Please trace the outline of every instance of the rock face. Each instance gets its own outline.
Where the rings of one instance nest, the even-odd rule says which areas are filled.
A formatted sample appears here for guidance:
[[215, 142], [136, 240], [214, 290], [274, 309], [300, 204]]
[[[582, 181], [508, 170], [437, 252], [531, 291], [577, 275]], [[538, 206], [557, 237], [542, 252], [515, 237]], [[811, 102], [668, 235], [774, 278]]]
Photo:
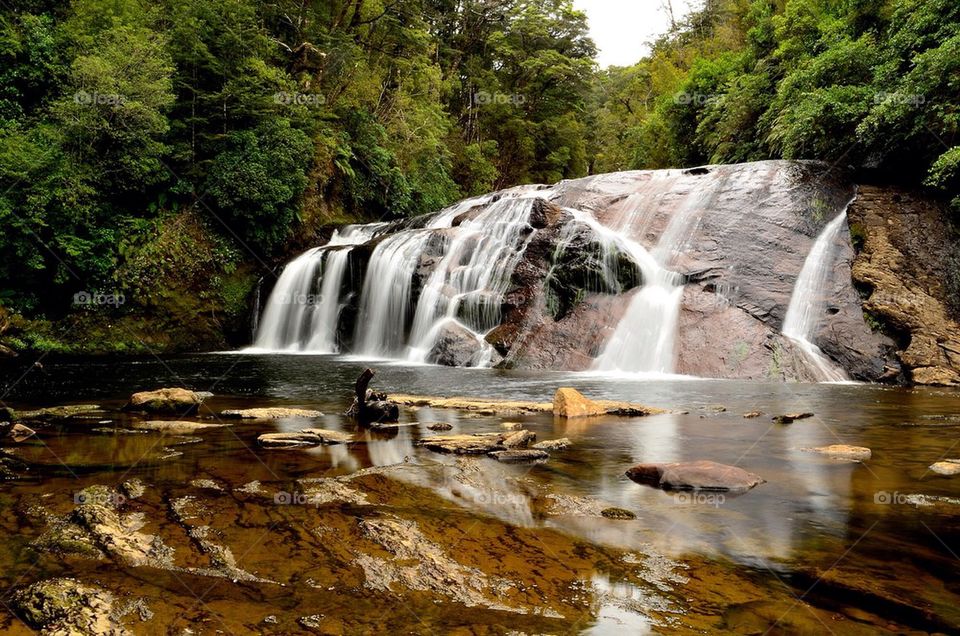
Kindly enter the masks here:
[[182, 415], [190, 415], [196, 413], [206, 396], [200, 393], [181, 388], [164, 388], [153, 391], [140, 392], [133, 394], [124, 409], [131, 411], [139, 411], [155, 413], [164, 413]]
[[852, 268], [854, 281], [865, 297], [863, 308], [896, 342], [897, 354], [912, 381], [919, 384], [960, 386], [960, 326], [957, 322], [960, 297], [956, 273], [960, 267], [960, 249], [951, 231], [946, 212], [941, 205], [912, 193], [895, 189], [864, 186], [849, 212], [851, 229], [860, 247]]
[[629, 469], [626, 473], [629, 478], [636, 482], [668, 490], [746, 491], [765, 481], [761, 477], [737, 467], [704, 460], [689, 462], [639, 464]]
[[[398, 298], [377, 297], [384, 315], [392, 317], [384, 355], [407, 355], [412, 360], [459, 366], [493, 365], [505, 368], [579, 370], [593, 369], [630, 305], [644, 287], [644, 252], [683, 284], [670, 369], [677, 373], [716, 378], [811, 380], [818, 378], [802, 348], [781, 333], [790, 300], [804, 264], [823, 228], [842, 214], [858, 189], [850, 177], [822, 162], [766, 161], [688, 170], [634, 171], [592, 176], [548, 186], [520, 186], [461, 203], [437, 214], [391, 224], [366, 243], [349, 248], [349, 275], [342, 280], [338, 340], [349, 353], [364, 329], [384, 329], [384, 321], [354, 329], [367, 286], [364, 277], [380, 246], [392, 238], [404, 249], [396, 255], [404, 276], [394, 281]], [[868, 188], [849, 212], [853, 228], [865, 228], [869, 242], [856, 258], [849, 231], [839, 232], [831, 247], [828, 282], [813, 299], [817, 320], [809, 339], [854, 380], [891, 381], [901, 378], [900, 359], [917, 382], [957, 383], [958, 331], [930, 298], [943, 304], [944, 288], [934, 289], [934, 275], [950, 270], [942, 262], [915, 272], [901, 261], [923, 261], [931, 248], [920, 240], [900, 245], [888, 236], [895, 211], [871, 202]], [[479, 268], [483, 253], [503, 249], [505, 256], [493, 267]], [[880, 291], [864, 306], [852, 280]], [[884, 333], [869, 326], [862, 309], [866, 308], [888, 327]], [[918, 299], [923, 301], [924, 315], [908, 315]], [[484, 233], [483, 222], [505, 230]], [[936, 326], [921, 331], [920, 321]], [[918, 335], [908, 343], [903, 333]]]

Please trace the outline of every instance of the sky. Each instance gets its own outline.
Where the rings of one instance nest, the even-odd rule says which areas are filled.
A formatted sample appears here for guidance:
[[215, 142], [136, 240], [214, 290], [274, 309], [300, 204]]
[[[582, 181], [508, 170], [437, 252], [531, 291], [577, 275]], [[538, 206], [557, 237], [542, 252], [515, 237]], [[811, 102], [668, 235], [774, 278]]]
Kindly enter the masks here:
[[[660, 0], [574, 0], [575, 7], [586, 12], [589, 20], [591, 35], [598, 48], [598, 63], [602, 68], [612, 65], [625, 66], [634, 64], [649, 51], [648, 43], [658, 35], [667, 31], [669, 27], [669, 19]], [[672, 0], [676, 19], [680, 19], [690, 10], [690, 6], [697, 4], [697, 0]]]

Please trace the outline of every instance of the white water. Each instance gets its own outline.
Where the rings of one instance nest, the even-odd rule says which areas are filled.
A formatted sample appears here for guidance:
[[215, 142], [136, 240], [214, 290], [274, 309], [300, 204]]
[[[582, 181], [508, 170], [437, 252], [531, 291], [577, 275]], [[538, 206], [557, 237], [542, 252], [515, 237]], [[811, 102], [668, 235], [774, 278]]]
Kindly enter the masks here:
[[798, 347], [809, 362], [819, 381], [832, 382], [841, 382], [849, 379], [843, 371], [829, 359], [813, 341], [819, 327], [824, 308], [823, 297], [836, 257], [836, 244], [840, 231], [846, 229], [846, 209], [826, 226], [817, 238], [806, 259], [794, 286], [782, 329], [783, 335], [791, 339]]
[[[335, 232], [326, 246], [309, 250], [289, 263], [283, 270], [269, 298], [262, 318], [258, 323], [256, 340], [248, 351], [309, 351], [317, 353], [337, 353], [336, 333], [338, 316], [342, 307], [340, 292], [347, 263], [350, 246], [361, 244], [373, 238], [387, 224], [377, 223], [368, 225], [352, 225]], [[323, 281], [317, 294], [317, 284]]]
[[[680, 309], [683, 293], [683, 276], [669, 269], [679, 255], [683, 254], [700, 221], [709, 201], [719, 184], [712, 176], [708, 186], [689, 195], [671, 216], [668, 224], [653, 250], [646, 256], [653, 264], [642, 264], [631, 251], [627, 251], [641, 267], [644, 278], [643, 286], [634, 296], [611, 337], [594, 363], [594, 370], [606, 372], [653, 374], [673, 374], [675, 365], [675, 346]], [[634, 241], [623, 237], [629, 233], [639, 236], [646, 232], [654, 219], [659, 199], [670, 187], [673, 179], [664, 179], [664, 184], [651, 180], [645, 189], [625, 201], [629, 205], [618, 227], [618, 234], [625, 245]]]

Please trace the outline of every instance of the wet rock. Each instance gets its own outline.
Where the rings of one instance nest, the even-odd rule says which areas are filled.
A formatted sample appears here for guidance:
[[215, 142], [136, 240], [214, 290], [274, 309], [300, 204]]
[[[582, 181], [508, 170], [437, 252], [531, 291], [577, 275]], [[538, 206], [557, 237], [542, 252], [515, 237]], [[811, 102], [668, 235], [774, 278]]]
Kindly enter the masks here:
[[537, 449], [512, 449], [510, 450], [505, 450], [489, 452], [488, 455], [503, 463], [518, 463], [541, 462], [549, 458], [549, 454], [545, 451]]
[[460, 324], [450, 322], [441, 328], [435, 338], [434, 344], [426, 358], [428, 362], [445, 366], [469, 367], [475, 364], [484, 344], [471, 332]]
[[771, 420], [775, 423], [782, 424], [789, 424], [797, 420], [805, 419], [813, 417], [815, 414], [808, 412], [801, 412], [797, 413], [792, 413], [774, 416]]
[[222, 493], [226, 492], [224, 487], [214, 480], [208, 479], [194, 479], [189, 483], [192, 487], [217, 493]]
[[255, 419], [262, 420], [288, 418], [315, 418], [323, 416], [323, 413], [315, 410], [291, 408], [269, 407], [267, 408], [257, 408], [237, 410], [225, 410], [220, 413], [221, 417], [229, 419]]
[[743, 414], [743, 418], [748, 419], [756, 418], [762, 416], [764, 412], [760, 411], [752, 411]]
[[746, 491], [765, 481], [761, 477], [735, 466], [726, 465], [707, 460], [687, 462], [639, 464], [629, 469], [625, 474], [635, 482], [670, 490]]
[[301, 432], [315, 435], [320, 438], [320, 443], [326, 445], [344, 444], [356, 441], [353, 435], [345, 432], [318, 428], [304, 428]]
[[127, 405], [124, 406], [124, 410], [133, 411], [140, 411], [154, 413], [166, 413], [182, 415], [190, 415], [196, 413], [207, 395], [182, 388], [164, 388], [156, 390], [136, 393], [132, 395]]
[[261, 447], [268, 448], [288, 448], [310, 446], [317, 446], [321, 444], [321, 437], [313, 432], [299, 431], [293, 432], [266, 433], [258, 436], [258, 443]]
[[206, 423], [183, 421], [176, 421], [155, 420], [151, 421], [135, 422], [131, 424], [132, 428], [139, 430], [159, 432], [165, 434], [181, 435], [186, 434], [191, 434], [211, 429], [224, 428], [223, 424]]
[[518, 448], [524, 448], [530, 445], [530, 443], [536, 440], [536, 434], [530, 431], [522, 430], [507, 435], [503, 438], [502, 445], [509, 449]]
[[123, 482], [120, 487], [123, 494], [129, 499], [137, 499], [146, 493], [147, 487], [139, 478], [134, 478]]
[[488, 433], [484, 434], [464, 435], [437, 435], [421, 439], [416, 443], [432, 451], [446, 453], [474, 455], [486, 454], [492, 451], [504, 449], [503, 443], [504, 434], [496, 433]]
[[541, 450], [552, 451], [563, 450], [569, 448], [572, 444], [568, 438], [557, 438], [559, 439], [547, 440], [539, 442], [533, 445], [532, 448]]
[[5, 437], [17, 443], [24, 441], [35, 435], [35, 431], [32, 429], [20, 423], [17, 423], [12, 425], [6, 433]]
[[522, 429], [523, 424], [516, 422], [504, 422], [500, 425], [502, 429], [510, 431], [517, 431]]
[[376, 373], [370, 368], [364, 370], [358, 378], [355, 384], [354, 400], [350, 408], [346, 411], [345, 415], [356, 420], [362, 425], [367, 425], [372, 423], [397, 422], [399, 418], [399, 404], [392, 400], [388, 400], [385, 393], [379, 393], [368, 389], [369, 384]]
[[940, 475], [947, 476], [954, 476], [960, 474], [960, 459], [947, 459], [945, 460], [939, 461], [929, 466], [929, 470]]
[[609, 507], [601, 510], [601, 515], [606, 518], [622, 520], [636, 519], [636, 514], [626, 509], [614, 507]]
[[801, 450], [818, 453], [834, 459], [861, 462], [870, 459], [872, 455], [871, 449], [864, 447], [839, 444], [819, 447], [805, 448]]
[[[10, 421], [18, 420], [23, 421], [38, 422], [36, 421], [47, 422], [62, 419], [67, 419], [78, 416], [90, 414], [102, 411], [100, 405], [88, 404], [82, 404], [78, 405], [69, 405], [50, 407], [40, 409], [14, 412], [10, 410], [12, 416]], [[0, 419], [5, 419], [1, 415]]]
[[425, 427], [432, 431], [447, 431], [452, 430], [453, 426], [451, 424], [444, 422], [437, 422], [426, 425], [428, 426]]
[[306, 616], [298, 618], [298, 624], [302, 627], [311, 630], [317, 630], [322, 627], [323, 619], [323, 615], [319, 614], [315, 614], [313, 615]]
[[670, 411], [635, 403], [603, 400], [599, 401], [588, 399], [575, 389], [566, 387], [557, 390], [555, 394], [552, 409], [555, 416], [569, 418], [609, 415], [628, 417], [643, 416], [666, 413]]
[[485, 415], [504, 414], [544, 413], [552, 411], [553, 405], [549, 402], [511, 401], [501, 401], [477, 398], [459, 397], [440, 397], [393, 394], [391, 400], [403, 406], [418, 407], [426, 407], [466, 411]]
[[606, 415], [606, 409], [600, 404], [588, 399], [575, 389], [569, 388], [561, 388], [556, 391], [554, 398], [553, 407], [554, 416], [569, 418]]
[[12, 604], [18, 615], [31, 626], [48, 634], [61, 636], [77, 634], [93, 634], [113, 636], [130, 634], [115, 617], [114, 607], [115, 597], [111, 592], [95, 586], [83, 584], [72, 578], [58, 578], [38, 582], [13, 594]]

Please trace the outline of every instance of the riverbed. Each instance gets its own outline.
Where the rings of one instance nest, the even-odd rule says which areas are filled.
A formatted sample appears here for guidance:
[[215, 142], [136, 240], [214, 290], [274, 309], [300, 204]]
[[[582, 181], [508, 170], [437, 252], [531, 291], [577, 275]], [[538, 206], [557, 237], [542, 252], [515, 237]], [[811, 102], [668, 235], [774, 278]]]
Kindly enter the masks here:
[[[862, 633], [960, 630], [957, 554], [960, 550], [960, 477], [943, 478], [927, 468], [938, 459], [960, 457], [960, 391], [871, 385], [774, 383], [445, 368], [307, 355], [212, 354], [164, 358], [44, 360], [42, 370], [22, 366], [3, 369], [4, 403], [16, 410], [77, 403], [100, 405], [99, 411], [37, 427], [37, 436], [6, 448], [27, 468], [0, 486], [2, 609], [0, 629], [30, 634], [15, 601], [17, 591], [41, 580], [66, 576], [108, 592], [117, 623], [133, 633], [442, 633]], [[403, 408], [400, 421], [412, 423], [391, 433], [359, 432], [355, 444], [299, 449], [260, 449], [258, 434], [300, 429], [302, 420], [243, 421], [185, 436], [125, 432], [138, 416], [119, 411], [132, 392], [176, 385], [211, 393], [197, 421], [217, 423], [223, 409], [276, 406], [316, 409], [326, 414], [312, 426], [354, 432], [356, 427], [341, 414], [350, 404], [353, 381], [367, 365], [377, 370], [373, 388], [397, 393], [549, 401], [557, 387], [572, 386], [591, 397], [638, 402], [683, 412], [636, 418], [555, 419], [552, 415], [501, 415]], [[543, 440], [569, 438], [572, 446], [535, 465], [505, 465], [487, 457], [459, 457], [435, 453], [416, 445], [437, 421], [451, 424], [453, 433], [499, 432], [504, 421], [517, 422]], [[109, 493], [129, 536], [159, 538], [164, 558], [136, 562], [110, 552], [70, 551], [55, 531], [70, 526], [85, 493]], [[766, 482], [741, 496], [665, 492], [631, 482], [623, 473], [635, 463], [701, 459], [735, 465], [760, 475]], [[804, 449], [832, 444], [869, 446], [873, 457], [863, 463], [836, 461]], [[786, 425], [772, 422], [773, 415], [809, 411], [815, 416]], [[633, 520], [604, 517], [610, 507], [632, 512]]]

